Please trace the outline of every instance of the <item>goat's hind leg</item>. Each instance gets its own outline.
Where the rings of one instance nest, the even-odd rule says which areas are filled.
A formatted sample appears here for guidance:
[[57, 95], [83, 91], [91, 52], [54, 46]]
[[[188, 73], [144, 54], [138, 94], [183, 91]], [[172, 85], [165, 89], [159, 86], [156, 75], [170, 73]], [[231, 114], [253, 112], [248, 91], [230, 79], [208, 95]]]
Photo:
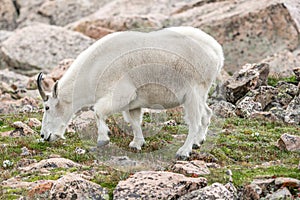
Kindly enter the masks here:
[[132, 125], [133, 132], [134, 136], [133, 140], [129, 145], [129, 147], [134, 148], [138, 150], [141, 150], [141, 148], [145, 143], [145, 141], [143, 136], [141, 127], [142, 117], [142, 113], [141, 108], [137, 108], [137, 109], [126, 111], [123, 112], [124, 119]]
[[203, 104], [200, 104], [200, 110], [202, 114], [201, 117], [201, 124], [199, 128], [198, 132], [196, 135], [195, 140], [193, 146], [194, 149], [200, 148], [201, 144], [205, 141], [208, 128], [212, 114], [212, 110], [210, 109], [206, 103], [206, 99], [203, 99]]
[[184, 104], [185, 116], [185, 120], [189, 127], [189, 130], [188, 135], [183, 146], [177, 151], [176, 156], [179, 159], [184, 159], [188, 158], [192, 150], [193, 145], [197, 136], [198, 131], [199, 133], [199, 128], [201, 125], [200, 120], [201, 122], [201, 112], [199, 104], [199, 98], [196, 90], [193, 91], [187, 95], [186, 99], [187, 99], [185, 103]]

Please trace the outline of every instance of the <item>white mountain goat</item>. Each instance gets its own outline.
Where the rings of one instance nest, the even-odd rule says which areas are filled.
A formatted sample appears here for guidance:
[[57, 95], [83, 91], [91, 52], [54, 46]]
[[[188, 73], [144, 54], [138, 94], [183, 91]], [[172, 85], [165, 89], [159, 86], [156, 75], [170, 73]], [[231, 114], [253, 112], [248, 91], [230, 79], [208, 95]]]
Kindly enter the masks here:
[[45, 110], [42, 123], [41, 137], [48, 141], [53, 141], [59, 138], [64, 138], [65, 129], [73, 114], [83, 107], [92, 106], [97, 121], [98, 131], [97, 145], [101, 146], [109, 143], [108, 128], [105, 122], [107, 116], [117, 112], [123, 111], [124, 118], [132, 125], [134, 138], [129, 146], [140, 150], [145, 141], [141, 130], [142, 108], [158, 108], [169, 109], [183, 104], [185, 112], [185, 120], [189, 127], [189, 132], [185, 144], [176, 152], [178, 157], [185, 158], [189, 156], [194, 145], [199, 146], [205, 139], [212, 112], [206, 103], [210, 87], [223, 65], [224, 60], [222, 48], [218, 42], [210, 36], [198, 29], [190, 27], [174, 27], [148, 33], [129, 31], [110, 34], [99, 40], [79, 55], [61, 79], [54, 85], [52, 94], [46, 94], [42, 87], [42, 72], [37, 79], [39, 92], [44, 102]]

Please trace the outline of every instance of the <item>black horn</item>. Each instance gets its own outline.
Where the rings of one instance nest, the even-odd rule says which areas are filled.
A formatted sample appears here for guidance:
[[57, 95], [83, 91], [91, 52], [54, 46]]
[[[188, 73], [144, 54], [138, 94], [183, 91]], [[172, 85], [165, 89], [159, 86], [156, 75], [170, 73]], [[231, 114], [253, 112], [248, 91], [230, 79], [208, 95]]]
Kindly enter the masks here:
[[37, 86], [40, 94], [43, 100], [43, 101], [47, 101], [48, 99], [48, 97], [44, 91], [42, 85], [43, 73], [41, 73], [43, 72], [39, 73], [37, 80]]

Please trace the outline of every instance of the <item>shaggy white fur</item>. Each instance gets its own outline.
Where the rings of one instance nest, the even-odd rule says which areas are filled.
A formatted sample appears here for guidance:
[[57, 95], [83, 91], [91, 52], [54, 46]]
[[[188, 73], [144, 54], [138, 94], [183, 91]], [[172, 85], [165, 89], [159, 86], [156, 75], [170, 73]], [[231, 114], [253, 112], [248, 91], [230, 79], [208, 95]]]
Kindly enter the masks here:
[[224, 60], [222, 48], [218, 42], [209, 35], [198, 29], [190, 27], [173, 27], [148, 33], [135, 32], [131, 31], [114, 33], [104, 37], [80, 54], [59, 82], [57, 88], [44, 104], [50, 109], [45, 110], [41, 133], [45, 139], [52, 141], [58, 138], [62, 138], [67, 124], [75, 112], [85, 106], [93, 106], [97, 120], [98, 130], [98, 146], [106, 145], [109, 141], [108, 134], [109, 130], [105, 122], [105, 118], [112, 113], [123, 111], [124, 118], [132, 125], [134, 138], [129, 146], [140, 150], [145, 141], [140, 124], [142, 120], [142, 108], [158, 108], [168, 109], [176, 106], [183, 105], [185, 110], [185, 119], [189, 127], [189, 133], [184, 144], [177, 152], [178, 157], [188, 157], [194, 145], [199, 145], [204, 141], [212, 112], [206, 103], [209, 89], [223, 65]]

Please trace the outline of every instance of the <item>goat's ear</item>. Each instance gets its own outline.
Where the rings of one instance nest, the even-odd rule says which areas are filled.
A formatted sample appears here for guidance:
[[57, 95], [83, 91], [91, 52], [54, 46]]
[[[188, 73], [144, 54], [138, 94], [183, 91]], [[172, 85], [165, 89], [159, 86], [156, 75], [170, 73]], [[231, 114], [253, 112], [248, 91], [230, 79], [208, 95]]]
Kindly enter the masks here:
[[54, 85], [52, 93], [52, 97], [55, 98], [57, 98], [58, 94], [58, 80]]

